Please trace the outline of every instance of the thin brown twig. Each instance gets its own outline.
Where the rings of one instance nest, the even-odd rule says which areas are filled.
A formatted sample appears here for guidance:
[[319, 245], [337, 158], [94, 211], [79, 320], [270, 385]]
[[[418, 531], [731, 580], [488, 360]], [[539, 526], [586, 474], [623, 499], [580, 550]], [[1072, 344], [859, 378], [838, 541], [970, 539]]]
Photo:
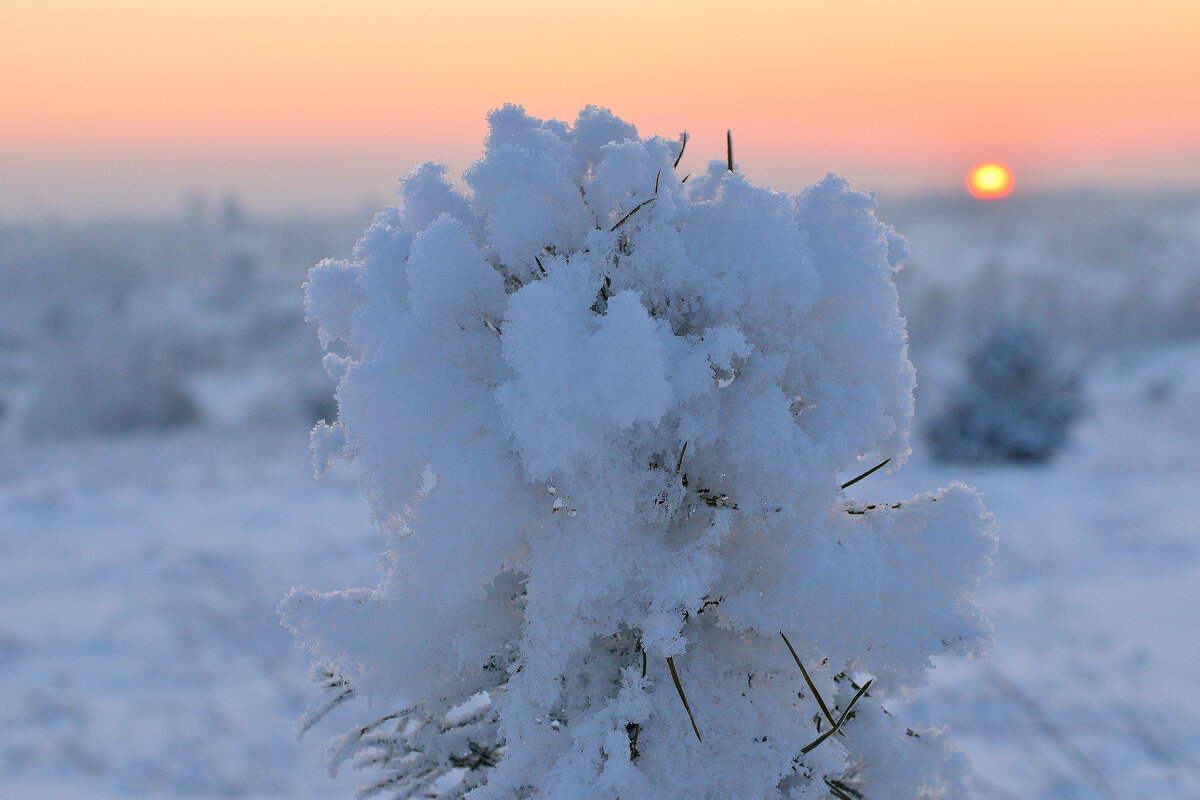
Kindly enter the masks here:
[[732, 141], [732, 135], [731, 130], [727, 130], [727, 165], [728, 171], [733, 172], [734, 170], [733, 148]]

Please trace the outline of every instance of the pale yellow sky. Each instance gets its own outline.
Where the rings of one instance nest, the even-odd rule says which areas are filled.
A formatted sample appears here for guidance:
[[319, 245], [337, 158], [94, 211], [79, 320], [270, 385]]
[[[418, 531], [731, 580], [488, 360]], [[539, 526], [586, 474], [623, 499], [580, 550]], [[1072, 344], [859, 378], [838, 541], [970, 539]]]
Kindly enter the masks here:
[[1019, 189], [1080, 183], [1200, 182], [1200, 0], [1056, 2], [1052, 0], [849, 0], [813, 2], [669, 2], [613, 0], [604, 3], [345, 0], [335, 3], [234, 0], [0, 0], [0, 214], [42, 204], [72, 212], [176, 205], [187, 187], [240, 190], [253, 205], [337, 207], [371, 196], [384, 200], [398, 176], [417, 160], [443, 159], [459, 170], [477, 153], [488, 108], [517, 101], [534, 113], [570, 119], [584, 103], [605, 104], [649, 133], [693, 132], [693, 169], [722, 152], [724, 130], [733, 127], [739, 162], [757, 180], [794, 189], [835, 169], [866, 189], [957, 188], [971, 163], [991, 157], [1013, 164]]

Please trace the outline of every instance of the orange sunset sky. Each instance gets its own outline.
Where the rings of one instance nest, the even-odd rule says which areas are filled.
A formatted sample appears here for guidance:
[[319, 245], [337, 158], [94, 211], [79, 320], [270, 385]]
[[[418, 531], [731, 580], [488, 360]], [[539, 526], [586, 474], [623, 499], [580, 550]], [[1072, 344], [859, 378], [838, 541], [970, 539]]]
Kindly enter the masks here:
[[81, 215], [178, 210], [186, 191], [239, 192], [252, 209], [343, 209], [388, 199], [396, 179], [420, 160], [443, 159], [458, 173], [478, 152], [487, 109], [506, 101], [522, 103], [532, 114], [570, 119], [584, 103], [606, 105], [647, 133], [694, 135], [683, 168], [702, 170], [707, 158], [723, 156], [725, 128], [733, 128], [738, 162], [755, 180], [794, 190], [835, 170], [863, 189], [960, 191], [969, 166], [993, 158], [1013, 166], [1019, 190], [1081, 185], [1200, 185], [1200, 0], [1057, 2], [1053, 0], [823, 0], [819, 2], [655, 2], [651, 0], [469, 2], [182, 0], [0, 0], [0, 217], [50, 211]]

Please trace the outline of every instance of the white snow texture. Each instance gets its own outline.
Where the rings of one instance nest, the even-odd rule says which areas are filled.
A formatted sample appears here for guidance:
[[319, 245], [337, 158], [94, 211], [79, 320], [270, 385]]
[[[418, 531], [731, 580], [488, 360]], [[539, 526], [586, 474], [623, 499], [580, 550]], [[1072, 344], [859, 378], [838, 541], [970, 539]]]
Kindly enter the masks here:
[[[887, 696], [919, 686], [935, 654], [978, 655], [990, 631], [972, 598], [995, 549], [994, 524], [975, 493], [961, 484], [900, 503], [872, 506], [852, 499], [838, 484], [886, 458], [897, 468], [907, 455], [914, 380], [892, 277], [905, 256], [904, 240], [874, 218], [874, 200], [832, 175], [796, 196], [753, 186], [735, 169], [683, 183], [673, 168], [683, 141], [644, 137], [606, 110], [588, 106], [573, 124], [539, 120], [512, 104], [491, 112], [484, 156], [465, 173], [469, 199], [454, 191], [441, 165], [423, 164], [400, 184], [403, 206], [382, 211], [347, 261], [322, 262], [306, 284], [308, 314], [337, 353], [339, 419], [313, 433], [319, 470], [338, 457], [357, 461], [376, 522], [389, 537], [382, 580], [375, 588], [326, 593], [295, 589], [280, 607], [285, 623], [313, 653], [365, 697], [401, 709], [391, 742], [421, 735], [419, 750], [371, 790], [398, 796], [628, 800], [828, 797], [831, 791], [870, 799], [964, 797], [968, 769], [941, 731], [909, 732], [883, 705]], [[786, 634], [836, 720], [868, 677], [874, 680], [839, 732], [801, 754], [829, 725], [779, 632]], [[431, 753], [430, 725], [447, 727], [463, 707], [485, 715], [474, 738], [447, 736], [446, 753]], [[696, 735], [666, 659], [670, 658], [695, 720]], [[489, 704], [463, 704], [487, 691]]]

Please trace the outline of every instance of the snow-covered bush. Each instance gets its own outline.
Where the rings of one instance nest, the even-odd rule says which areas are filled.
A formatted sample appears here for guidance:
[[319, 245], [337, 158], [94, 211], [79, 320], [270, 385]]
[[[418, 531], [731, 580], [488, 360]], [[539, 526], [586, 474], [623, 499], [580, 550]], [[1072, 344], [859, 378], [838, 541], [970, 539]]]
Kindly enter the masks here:
[[164, 430], [193, 422], [199, 413], [185, 382], [189, 356], [176, 346], [178, 338], [168, 327], [149, 324], [135, 314], [123, 314], [108, 309], [52, 321], [38, 347], [27, 394], [16, 424], [23, 435], [64, 437], [81, 434], [124, 434], [140, 430]]
[[197, 423], [221, 427], [310, 424], [333, 411], [333, 383], [320, 365], [318, 340], [306, 323], [294, 296], [281, 295], [274, 288], [243, 285], [231, 301], [219, 304], [177, 288], [146, 286], [133, 290], [119, 307], [70, 296], [47, 309], [30, 345], [17, 341], [17, 347], [28, 350], [24, 369], [4, 368], [9, 355], [0, 336], [0, 389], [15, 372], [14, 410], [4, 429], [25, 436], [124, 435], [136, 431], [159, 431]]
[[1000, 461], [1039, 462], [1050, 458], [1066, 443], [1070, 427], [1083, 408], [1078, 377], [1054, 348], [1050, 337], [1038, 329], [1009, 319], [997, 325], [967, 353], [965, 381], [952, 392], [944, 407], [924, 429], [935, 456], [946, 461]]
[[469, 200], [446, 183], [444, 166], [424, 164], [401, 182], [402, 207], [382, 211], [347, 261], [323, 261], [309, 274], [306, 308], [332, 352], [326, 366], [339, 377], [339, 419], [312, 434], [318, 470], [353, 458], [388, 546], [378, 586], [330, 593], [294, 589], [280, 607], [285, 623], [317, 657], [329, 701], [311, 713], [304, 727], [357, 695], [385, 712], [335, 741], [330, 759], [379, 771], [362, 793], [394, 797], [669, 799], [676, 798], [963, 797], [966, 769], [941, 731], [907, 731], [886, 709], [885, 698], [920, 685], [934, 655], [980, 653], [989, 631], [971, 597], [994, 548], [992, 523], [976, 494], [960, 484], [901, 502], [868, 505], [845, 494], [839, 482], [886, 458], [897, 467], [907, 454], [914, 379], [892, 277], [904, 255], [903, 241], [873, 216], [874, 200], [832, 176], [796, 197], [753, 186], [737, 171], [719, 169], [685, 184], [675, 173], [684, 142], [644, 137], [606, 111], [588, 106], [571, 126], [508, 106], [492, 112], [484, 157], [466, 172]]
[[187, 217], [69, 222], [51, 218], [31, 224], [0, 223], [0, 350], [0, 437], [124, 435], [133, 431], [173, 429], [177, 425], [246, 428], [310, 425], [335, 413], [334, 384], [320, 362], [322, 349], [299, 301], [300, 266], [349, 249], [368, 216], [255, 218], [219, 226], [206, 219], [198, 203]]

